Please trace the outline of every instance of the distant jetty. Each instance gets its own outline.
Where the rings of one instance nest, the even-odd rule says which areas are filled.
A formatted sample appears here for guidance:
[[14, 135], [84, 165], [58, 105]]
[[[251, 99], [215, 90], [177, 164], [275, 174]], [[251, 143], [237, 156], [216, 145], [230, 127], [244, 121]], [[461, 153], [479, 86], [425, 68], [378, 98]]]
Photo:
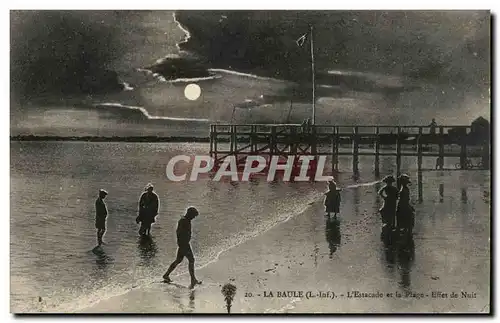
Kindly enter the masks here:
[[155, 136], [126, 136], [128, 137], [112, 136], [108, 137], [104, 136], [47, 136], [25, 135], [19, 135], [15, 136], [10, 136], [10, 141], [65, 141], [88, 142], [147, 142], [151, 143], [158, 142], [165, 142], [169, 143], [184, 142], [206, 143], [210, 142], [209, 137], [176, 136], [163, 137]]

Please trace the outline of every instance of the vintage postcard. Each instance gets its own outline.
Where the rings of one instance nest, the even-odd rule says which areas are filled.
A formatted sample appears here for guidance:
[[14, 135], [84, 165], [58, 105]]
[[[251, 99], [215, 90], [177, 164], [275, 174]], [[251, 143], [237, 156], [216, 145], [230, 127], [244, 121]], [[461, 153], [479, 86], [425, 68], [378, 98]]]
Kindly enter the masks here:
[[491, 104], [490, 97], [491, 13], [487, 11], [161, 11], [61, 11], [10, 11], [10, 205], [10, 310], [14, 313], [194, 313], [245, 314], [491, 313]]

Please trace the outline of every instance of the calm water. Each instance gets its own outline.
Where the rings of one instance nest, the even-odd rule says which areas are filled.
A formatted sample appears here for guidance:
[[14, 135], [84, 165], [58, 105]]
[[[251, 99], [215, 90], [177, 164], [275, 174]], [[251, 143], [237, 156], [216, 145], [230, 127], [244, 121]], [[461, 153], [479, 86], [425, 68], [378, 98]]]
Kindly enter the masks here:
[[[164, 174], [166, 164], [171, 156], [178, 154], [206, 154], [209, 146], [202, 144], [164, 144], [45, 142], [11, 142], [11, 311], [62, 311], [86, 306], [98, 300], [122, 293], [130, 289], [159, 279], [175, 255], [175, 225], [187, 206], [196, 205], [202, 215], [194, 221], [193, 248], [197, 256], [197, 267], [216, 260], [220, 252], [249, 239], [257, 237], [269, 228], [290, 217], [301, 213], [311, 202], [321, 198], [324, 188], [323, 184], [254, 181], [245, 183], [214, 182], [204, 179], [193, 182], [169, 183]], [[424, 198], [435, 203], [450, 194], [455, 198], [463, 200], [469, 198], [474, 212], [478, 213], [474, 219], [489, 227], [489, 173], [475, 172], [433, 172], [427, 174], [424, 186]], [[140, 241], [135, 222], [137, 201], [146, 182], [153, 182], [161, 201], [159, 218], [153, 229], [151, 241]], [[108, 227], [103, 254], [95, 254], [94, 203], [99, 188], [106, 188], [110, 193], [106, 200], [109, 210]], [[373, 186], [375, 179], [372, 174], [372, 158], [361, 158], [359, 179], [353, 179], [348, 171], [340, 177], [341, 185], [347, 188], [362, 185]], [[373, 200], [376, 196], [360, 194], [361, 190], [346, 190], [343, 203], [354, 206], [354, 216], [362, 211], [357, 209], [365, 197]], [[381, 159], [382, 174], [394, 171], [393, 160]], [[411, 173], [416, 161], [403, 158], [403, 170]], [[340, 159], [340, 169], [349, 169], [350, 159]], [[444, 213], [452, 206], [438, 203]], [[430, 167], [434, 166], [434, 160], [424, 160]], [[453, 232], [452, 226], [442, 230]], [[488, 232], [480, 232], [485, 238]]]
[[[100, 296], [117, 292], [148, 280], [160, 277], [176, 252], [175, 225], [187, 206], [196, 205], [201, 213], [194, 232], [193, 245], [200, 266], [214, 258], [221, 251], [284, 218], [307, 203], [318, 192], [308, 183], [295, 184], [275, 183], [215, 183], [205, 180], [177, 183], [168, 182], [164, 174], [167, 162], [173, 154], [205, 153], [208, 148], [202, 145], [138, 144], [110, 143], [98, 144], [76, 143], [11, 143], [11, 199], [12, 301], [14, 310], [30, 310], [40, 296], [50, 305], [76, 301], [82, 296], [94, 292]], [[153, 182], [161, 200], [160, 214], [154, 227], [152, 242], [140, 242], [135, 221], [138, 198], [147, 182]], [[108, 226], [103, 255], [95, 255], [94, 202], [99, 188], [106, 188], [110, 193], [106, 200], [109, 211]]]

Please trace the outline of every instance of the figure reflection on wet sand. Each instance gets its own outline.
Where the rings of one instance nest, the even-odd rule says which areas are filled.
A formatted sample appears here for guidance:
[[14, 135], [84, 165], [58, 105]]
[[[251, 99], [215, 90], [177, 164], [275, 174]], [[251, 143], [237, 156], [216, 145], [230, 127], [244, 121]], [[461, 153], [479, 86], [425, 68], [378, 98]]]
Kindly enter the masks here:
[[461, 191], [461, 201], [463, 204], [467, 204], [468, 200], [467, 194], [467, 190], [466, 188], [462, 188]]
[[411, 271], [415, 256], [415, 247], [413, 235], [391, 230], [387, 225], [382, 228], [381, 238], [384, 245], [387, 267], [392, 270], [396, 264], [401, 277], [399, 284], [403, 289], [409, 289], [411, 285]]
[[444, 184], [442, 183], [440, 184], [439, 185], [439, 197], [440, 195], [439, 201], [441, 204], [444, 200]]
[[188, 306], [191, 312], [193, 312], [195, 309], [195, 290], [191, 290], [189, 296], [189, 302]]
[[96, 257], [97, 270], [104, 271], [106, 270], [108, 265], [112, 262], [112, 258], [108, 256], [102, 248], [103, 247], [95, 247], [92, 251], [92, 252]]
[[355, 215], [360, 216], [360, 210], [359, 208], [361, 204], [361, 190], [359, 186], [353, 188], [353, 205], [354, 209], [353, 210]]
[[138, 247], [140, 255], [140, 257], [144, 265], [148, 265], [150, 264], [152, 259], [156, 256], [157, 250], [158, 252], [157, 246], [152, 236], [148, 236], [144, 235], [145, 236], [140, 236], [138, 239]]
[[413, 237], [410, 236], [408, 239], [398, 246], [397, 255], [399, 267], [398, 267], [400, 272], [401, 278], [400, 285], [404, 288], [410, 288], [411, 282], [411, 271], [414, 260], [415, 254], [415, 247]]
[[341, 242], [340, 221], [338, 219], [334, 218], [327, 218], [326, 221], [325, 229], [326, 239], [328, 243], [330, 252], [328, 257], [332, 258], [333, 254], [341, 244]]
[[[181, 290], [181, 292], [177, 294], [177, 293], [173, 295], [172, 300], [178, 308], [179, 309], [181, 313], [194, 313], [196, 309], [195, 307], [195, 303], [196, 291], [192, 289], [187, 293], [185, 292], [186, 288], [185, 286], [179, 284], [173, 283], [170, 284]], [[186, 304], [186, 300], [188, 300], [187, 306]]]
[[353, 173], [352, 178], [354, 181], [358, 181], [360, 178], [360, 174], [358, 170], [355, 170]]

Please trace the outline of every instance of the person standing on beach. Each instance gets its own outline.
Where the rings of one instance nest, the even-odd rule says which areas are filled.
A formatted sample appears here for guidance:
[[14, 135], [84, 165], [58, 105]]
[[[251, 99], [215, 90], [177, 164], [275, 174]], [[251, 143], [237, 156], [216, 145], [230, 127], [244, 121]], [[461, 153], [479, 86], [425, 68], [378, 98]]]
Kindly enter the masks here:
[[340, 193], [341, 190], [337, 188], [337, 185], [335, 181], [331, 180], [330, 182], [329, 180], [328, 186], [329, 192], [328, 190], [325, 194], [326, 196], [324, 201], [325, 211], [326, 212], [328, 217], [330, 216], [330, 213], [334, 213], [334, 215], [335, 219], [338, 213], [339, 213], [340, 205], [341, 200]]
[[154, 186], [150, 183], [148, 183], [145, 188], [145, 192], [141, 196], [139, 202], [139, 214], [136, 219], [136, 223], [141, 223], [141, 226], [139, 230], [139, 235], [150, 235], [151, 229], [151, 225], [155, 222], [155, 218], [158, 214], [159, 206], [159, 198], [157, 194], [153, 192]]
[[398, 228], [402, 229], [410, 233], [412, 232], [414, 224], [414, 209], [410, 202], [410, 193], [409, 189], [408, 184], [411, 183], [409, 176], [403, 173], [399, 178], [401, 189], [399, 193], [399, 199], [396, 212], [397, 224]]
[[99, 247], [103, 244], [103, 236], [106, 231], [106, 221], [108, 213], [106, 205], [104, 200], [108, 193], [104, 189], [99, 189], [98, 197], [95, 202], [95, 209], [96, 213], [95, 222], [95, 226], [97, 230], [97, 241]]
[[379, 190], [378, 193], [384, 200], [384, 203], [382, 207], [379, 211], [381, 213], [383, 225], [387, 225], [391, 228], [393, 228], [395, 224], [396, 210], [397, 202], [399, 193], [397, 188], [392, 185], [395, 181], [394, 176], [388, 175], [382, 180], [386, 185]]
[[172, 262], [167, 271], [163, 276], [164, 281], [168, 283], [172, 282], [169, 276], [172, 271], [183, 261], [185, 256], [189, 262], [188, 266], [191, 280], [190, 288], [194, 288], [194, 286], [202, 283], [196, 279], [194, 271], [194, 265], [195, 261], [193, 252], [190, 245], [191, 235], [191, 220], [198, 216], [199, 214], [198, 210], [193, 207], [188, 207], [185, 214], [178, 222], [176, 233], [177, 233], [177, 241], [178, 247], [176, 259]]

